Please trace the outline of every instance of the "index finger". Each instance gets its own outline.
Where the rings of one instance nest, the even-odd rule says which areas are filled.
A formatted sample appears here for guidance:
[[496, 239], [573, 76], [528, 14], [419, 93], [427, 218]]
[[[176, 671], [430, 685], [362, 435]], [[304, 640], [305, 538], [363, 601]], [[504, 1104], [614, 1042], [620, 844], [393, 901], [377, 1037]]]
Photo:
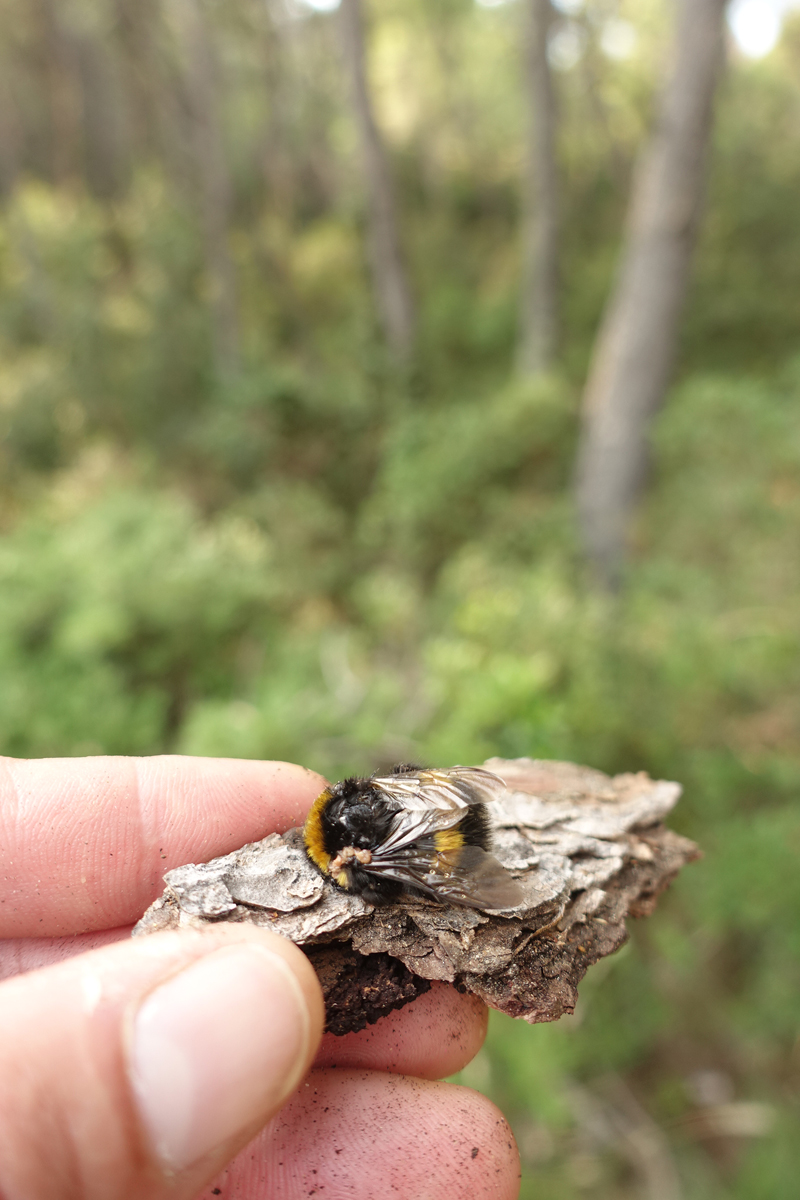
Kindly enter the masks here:
[[245, 843], [301, 823], [311, 802], [326, 784], [319, 775], [294, 764], [245, 760], [159, 756], [150, 758], [101, 757], [33, 760], [0, 759], [0, 937], [55, 936], [123, 926], [136, 920], [162, 890], [162, 875], [172, 867], [228, 853]]

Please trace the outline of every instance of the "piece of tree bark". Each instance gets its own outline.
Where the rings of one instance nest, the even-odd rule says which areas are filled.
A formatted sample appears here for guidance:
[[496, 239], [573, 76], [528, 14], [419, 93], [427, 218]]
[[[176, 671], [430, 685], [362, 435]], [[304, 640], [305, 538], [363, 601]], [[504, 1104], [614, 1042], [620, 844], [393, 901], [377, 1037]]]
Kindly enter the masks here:
[[646, 476], [649, 430], [653, 417], [662, 404], [676, 354], [679, 320], [686, 293], [701, 209], [712, 124], [714, 92], [723, 57], [725, 0], [679, 0], [672, 66], [660, 98], [655, 128], [640, 160], [635, 177], [620, 270], [598, 334], [583, 401], [583, 427], [577, 466], [577, 497], [584, 548], [603, 583], [615, 587], [624, 559], [629, 518]]
[[349, 81], [352, 106], [358, 133], [368, 204], [368, 232], [369, 256], [376, 304], [390, 350], [398, 361], [407, 361], [412, 351], [415, 335], [415, 313], [402, 255], [393, 186], [388, 159], [376, 124], [367, 77], [362, 0], [342, 0], [340, 14], [343, 54]]
[[527, 0], [528, 23], [525, 59], [525, 80], [528, 97], [528, 130], [524, 185], [523, 226], [523, 257], [519, 369], [523, 375], [535, 375], [550, 369], [555, 358], [558, 334], [559, 249], [558, 178], [556, 143], [557, 118], [555, 93], [548, 55], [548, 35], [554, 14], [550, 0]]
[[200, 927], [221, 921], [252, 922], [289, 938], [304, 949], [318, 972], [326, 999], [328, 1028], [337, 1035], [359, 1029], [428, 990], [431, 980], [444, 980], [473, 993], [493, 1007], [533, 1023], [553, 1020], [575, 1008], [578, 983], [592, 963], [617, 949], [626, 939], [625, 917], [648, 915], [659, 893], [698, 851], [694, 844], [670, 831], [661, 822], [680, 796], [679, 784], [652, 781], [643, 773], [610, 778], [600, 772], [562, 762], [491, 759], [484, 765], [505, 780], [509, 793], [490, 807], [496, 857], [523, 883], [524, 903], [499, 915], [410, 897], [398, 904], [374, 908], [358, 896], [338, 889], [314, 868], [304, 852], [301, 830], [271, 836], [209, 863], [178, 868], [164, 876], [168, 887], [137, 924], [134, 935], [181, 927]]

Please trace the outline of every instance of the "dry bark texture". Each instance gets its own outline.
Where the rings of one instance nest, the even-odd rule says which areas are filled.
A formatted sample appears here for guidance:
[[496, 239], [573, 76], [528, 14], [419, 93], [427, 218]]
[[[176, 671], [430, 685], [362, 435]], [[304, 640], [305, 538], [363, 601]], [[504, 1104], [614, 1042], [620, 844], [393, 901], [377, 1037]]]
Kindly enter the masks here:
[[698, 852], [694, 844], [665, 828], [662, 822], [681, 794], [679, 784], [651, 781], [644, 773], [609, 777], [597, 771], [563, 762], [491, 759], [485, 765], [505, 780], [509, 794], [491, 806], [496, 857], [524, 884], [524, 903], [502, 913], [486, 913], [415, 898], [379, 909], [337, 888], [316, 870], [305, 855], [300, 829], [273, 835], [209, 863], [178, 868], [164, 876], [168, 887], [135, 927], [134, 936], [177, 927], [197, 928], [222, 921], [253, 922], [289, 938], [302, 947], [316, 967], [326, 997], [328, 1028], [337, 1035], [360, 1029], [429, 989], [431, 980], [443, 980], [477, 995], [491, 1006], [532, 1023], [553, 1020], [575, 1008], [578, 983], [590, 965], [620, 947], [626, 939], [625, 917], [649, 915], [659, 893]]

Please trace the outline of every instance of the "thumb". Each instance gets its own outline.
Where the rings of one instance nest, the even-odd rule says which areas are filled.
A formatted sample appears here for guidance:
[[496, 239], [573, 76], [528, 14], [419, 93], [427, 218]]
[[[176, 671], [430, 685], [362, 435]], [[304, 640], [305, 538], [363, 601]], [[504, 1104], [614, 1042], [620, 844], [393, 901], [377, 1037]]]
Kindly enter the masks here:
[[109, 946], [0, 984], [0, 1195], [29, 1200], [158, 1200], [192, 1198], [286, 1101], [310, 1066], [324, 1023], [322, 997], [313, 971], [303, 954], [287, 940], [251, 926], [228, 927], [202, 932], [162, 933]]

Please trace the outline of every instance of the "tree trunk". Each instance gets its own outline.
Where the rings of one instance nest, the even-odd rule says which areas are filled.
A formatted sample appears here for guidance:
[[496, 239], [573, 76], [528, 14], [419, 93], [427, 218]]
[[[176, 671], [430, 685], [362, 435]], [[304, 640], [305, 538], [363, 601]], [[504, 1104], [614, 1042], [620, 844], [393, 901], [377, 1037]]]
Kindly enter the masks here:
[[163, 87], [155, 47], [157, 32], [163, 15], [157, 0], [114, 0], [113, 12], [122, 84], [127, 100], [128, 119], [134, 159], [138, 162], [147, 161], [159, 146], [158, 131]]
[[528, 20], [525, 71], [529, 113], [524, 201], [523, 264], [519, 366], [523, 374], [532, 375], [545, 371], [552, 365], [555, 356], [558, 336], [558, 243], [559, 231], [558, 208], [558, 174], [556, 154], [556, 104], [552, 77], [547, 55], [548, 34], [553, 15], [551, 0], [528, 0]]
[[111, 200], [123, 193], [130, 180], [132, 172], [133, 151], [118, 66], [105, 38], [82, 35], [75, 38], [75, 56], [82, 97], [82, 122], [84, 149], [83, 162], [84, 177], [91, 192], [102, 200]]
[[80, 115], [80, 98], [75, 59], [69, 29], [64, 24], [56, 0], [39, 0], [38, 7], [43, 50], [46, 85], [49, 106], [51, 179], [58, 186], [68, 186], [80, 177], [83, 145]]
[[193, 127], [193, 144], [200, 184], [203, 227], [207, 268], [209, 276], [214, 356], [218, 375], [223, 379], [237, 374], [240, 364], [240, 339], [238, 295], [235, 268], [229, 245], [229, 226], [232, 203], [232, 192], [219, 110], [217, 65], [201, 0], [181, 0], [181, 13], [186, 53], [186, 72]]
[[22, 133], [11, 80], [11, 68], [5, 49], [0, 54], [0, 202], [12, 193], [20, 173]]
[[401, 252], [393, 188], [386, 154], [375, 122], [366, 75], [362, 0], [341, 0], [342, 40], [359, 140], [369, 207], [369, 253], [376, 304], [389, 346], [396, 360], [407, 360], [411, 352], [415, 333], [415, 317]]
[[679, 320], [688, 285], [690, 267], [701, 210], [712, 123], [713, 96], [723, 57], [723, 22], [726, 0], [679, 0], [672, 65], [659, 102], [656, 126], [640, 160], [635, 177], [620, 270], [598, 334], [583, 401], [583, 428], [577, 467], [577, 498], [584, 547], [602, 582], [615, 587], [624, 560], [627, 524], [647, 472], [649, 427], [664, 398], [676, 354]]

